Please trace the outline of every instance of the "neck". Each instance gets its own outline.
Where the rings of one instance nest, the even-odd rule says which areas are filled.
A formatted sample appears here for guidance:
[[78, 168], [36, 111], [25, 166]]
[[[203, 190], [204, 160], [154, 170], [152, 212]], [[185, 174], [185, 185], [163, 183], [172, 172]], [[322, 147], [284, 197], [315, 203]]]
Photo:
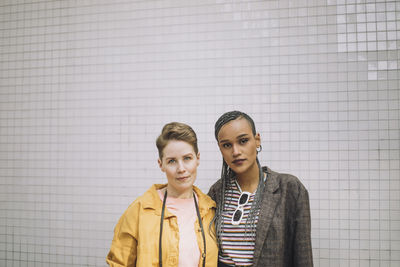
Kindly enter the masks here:
[[184, 199], [188, 199], [193, 198], [193, 187], [190, 188], [190, 189], [180, 192], [179, 190], [179, 192], [175, 190], [169, 185], [166, 185], [168, 186], [162, 189], [164, 191], [161, 191], [165, 194], [166, 190], [168, 192], [167, 195], [167, 197], [170, 197]]
[[251, 193], [255, 192], [258, 186], [259, 180], [259, 168], [257, 162], [255, 162], [253, 166], [243, 173], [237, 174], [237, 180], [243, 192], [244, 191], [251, 192]]

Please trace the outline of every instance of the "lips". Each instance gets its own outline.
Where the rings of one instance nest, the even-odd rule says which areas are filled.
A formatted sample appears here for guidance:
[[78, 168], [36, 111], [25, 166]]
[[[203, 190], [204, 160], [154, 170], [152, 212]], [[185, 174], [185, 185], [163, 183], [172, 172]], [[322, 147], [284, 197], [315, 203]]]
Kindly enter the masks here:
[[185, 180], [189, 178], [191, 176], [187, 176], [183, 177], [178, 177], [177, 180]]
[[237, 159], [232, 162], [232, 163], [236, 165], [240, 165], [244, 163], [243, 162], [246, 160], [244, 159]]

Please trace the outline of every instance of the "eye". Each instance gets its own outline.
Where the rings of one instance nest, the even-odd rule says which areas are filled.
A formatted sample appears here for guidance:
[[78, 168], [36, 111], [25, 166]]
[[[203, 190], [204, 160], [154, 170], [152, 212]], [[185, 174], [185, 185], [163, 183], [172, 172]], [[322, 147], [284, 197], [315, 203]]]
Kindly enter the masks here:
[[248, 142], [250, 140], [247, 138], [243, 138], [239, 140], [239, 143], [243, 145], [244, 144]]
[[231, 144], [229, 143], [223, 143], [222, 146], [223, 148], [227, 148], [226, 149], [231, 147]]
[[171, 164], [176, 162], [175, 159], [171, 159], [166, 162], [169, 164]]
[[185, 161], [190, 160], [193, 158], [190, 156], [185, 156], [184, 159]]

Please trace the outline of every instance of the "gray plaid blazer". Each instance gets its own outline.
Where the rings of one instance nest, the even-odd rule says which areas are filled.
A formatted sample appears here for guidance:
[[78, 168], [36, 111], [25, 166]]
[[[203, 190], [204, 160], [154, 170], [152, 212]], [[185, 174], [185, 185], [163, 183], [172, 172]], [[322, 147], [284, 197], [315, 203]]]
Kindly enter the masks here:
[[[253, 266], [258, 267], [313, 267], [311, 237], [311, 227], [310, 212], [308, 192], [298, 178], [289, 174], [283, 174], [275, 172], [264, 166], [262, 170], [268, 174], [264, 189], [256, 235]], [[221, 197], [220, 192], [222, 182], [220, 178], [209, 190], [208, 195], [218, 203]]]

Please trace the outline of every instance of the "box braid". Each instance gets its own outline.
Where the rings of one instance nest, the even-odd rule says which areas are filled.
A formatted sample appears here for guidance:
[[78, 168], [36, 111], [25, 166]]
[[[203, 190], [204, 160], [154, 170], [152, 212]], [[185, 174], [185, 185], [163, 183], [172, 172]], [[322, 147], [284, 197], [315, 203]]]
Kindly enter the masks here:
[[[225, 194], [231, 190], [233, 190], [231, 185], [233, 179], [236, 179], [236, 173], [231, 169], [229, 167], [223, 158], [221, 174], [222, 184], [220, 193], [221, 199], [218, 203], [215, 218], [216, 230], [219, 246], [221, 246], [221, 242], [220, 237], [221, 236], [224, 222], [222, 218], [222, 213], [224, 210], [226, 201]], [[248, 218], [246, 220], [246, 234], [249, 237], [253, 237], [256, 233], [256, 227], [255, 220], [261, 205], [262, 195], [264, 189], [263, 172], [261, 167], [257, 156], [257, 162], [259, 169], [260, 173], [259, 178], [260, 179], [257, 187], [253, 203], [252, 204]], [[218, 142], [218, 134], [223, 125], [233, 120], [242, 118], [247, 120], [251, 126], [253, 135], [256, 135], [256, 131], [254, 122], [250, 116], [245, 113], [238, 111], [225, 112], [215, 123], [215, 137]]]

